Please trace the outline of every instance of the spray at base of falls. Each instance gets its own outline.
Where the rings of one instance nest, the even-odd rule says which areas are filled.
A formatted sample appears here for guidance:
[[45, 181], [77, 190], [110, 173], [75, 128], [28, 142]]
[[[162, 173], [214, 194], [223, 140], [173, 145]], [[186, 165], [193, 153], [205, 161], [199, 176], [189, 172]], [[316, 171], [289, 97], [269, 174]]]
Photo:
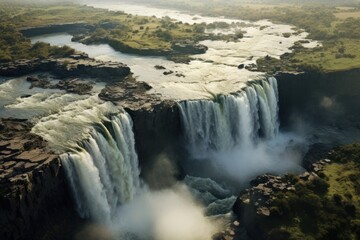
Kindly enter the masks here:
[[131, 118], [126, 112], [111, 117], [109, 121], [97, 124], [92, 130], [88, 139], [83, 141], [75, 151], [61, 156], [63, 165], [75, 199], [77, 210], [81, 217], [90, 219], [106, 226], [111, 234], [117, 239], [129, 240], [133, 239], [180, 240], [208, 240], [218, 231], [217, 223], [205, 216], [205, 209], [195, 201], [187, 186], [180, 183], [169, 189], [158, 191], [150, 191], [141, 181], [139, 177], [140, 171], [138, 165], [138, 160], [136, 152]]
[[[151, 191], [141, 181], [139, 177], [140, 172], [132, 127], [132, 120], [128, 114], [111, 103], [103, 101], [96, 96], [90, 96], [89, 98], [77, 100], [61, 108], [55, 113], [40, 119], [31, 131], [47, 140], [51, 149], [60, 153], [69, 152], [61, 156], [65, 172], [74, 197], [76, 208], [80, 216], [95, 222], [105, 227], [106, 232], [115, 239], [129, 240], [133, 239], [180, 240], [208, 240], [211, 235], [217, 231], [217, 225], [205, 216], [205, 209], [194, 200], [187, 187], [183, 184], [178, 184], [173, 188], [160, 191]], [[134, 225], [128, 224], [130, 218]], [[188, 238], [179, 238], [186, 235]], [[182, 209], [177, 208], [182, 205]]]
[[229, 183], [233, 183], [238, 186], [256, 175], [270, 172], [274, 173], [293, 172], [301, 169], [300, 163], [302, 155], [305, 150], [303, 146], [302, 138], [290, 133], [279, 133], [278, 100], [277, 80], [272, 77], [254, 82], [247, 87], [241, 92], [230, 95], [219, 95], [212, 101], [205, 100], [195, 101], [186, 101], [179, 103], [182, 120], [184, 139], [188, 147], [189, 159], [184, 164], [185, 171], [189, 171], [194, 176], [208, 177]]
[[[193, 240], [207, 240], [218, 231], [218, 223], [205, 215], [221, 215], [229, 211], [235, 199], [229, 191], [210, 179], [187, 177], [183, 183], [178, 183], [170, 189], [151, 191], [141, 183], [131, 119], [127, 113], [121, 112], [109, 102], [103, 102], [95, 97], [67, 105], [58, 113], [44, 118], [34, 127], [33, 131], [48, 140], [54, 148], [69, 152], [61, 157], [76, 203], [77, 210], [81, 217], [88, 218], [106, 226], [115, 237], [120, 239]], [[260, 137], [272, 140], [278, 133], [276, 81], [270, 79], [248, 87], [243, 93], [229, 96], [221, 96], [218, 102], [202, 101], [191, 103], [189, 109], [182, 107], [183, 117], [189, 123], [183, 125], [188, 127], [189, 145], [199, 149], [202, 154], [208, 152], [216, 159], [223, 158], [223, 153], [232, 150], [237, 146], [249, 147], [249, 155], [253, 155], [254, 145]], [[226, 173], [230, 172], [229, 168], [238, 171], [243, 166], [230, 167], [225, 164], [218, 168]], [[216, 163], [226, 163], [226, 161], [219, 161]]]

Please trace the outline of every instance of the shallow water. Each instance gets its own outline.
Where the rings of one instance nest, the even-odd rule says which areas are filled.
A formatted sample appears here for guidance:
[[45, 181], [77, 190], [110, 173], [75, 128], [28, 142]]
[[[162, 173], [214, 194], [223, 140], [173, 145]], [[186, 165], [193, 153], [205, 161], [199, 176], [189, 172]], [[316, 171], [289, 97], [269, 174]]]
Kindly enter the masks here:
[[[3, 83], [0, 78], [0, 118], [10, 118], [8, 117], [27, 119], [39, 118], [57, 112], [62, 108], [70, 103], [89, 98], [90, 95], [82, 95], [67, 93], [63, 90], [55, 89], [50, 89], [34, 88], [30, 89], [31, 83], [26, 80], [27, 75], [22, 77], [12, 78], [3, 81]], [[93, 87], [92, 94], [97, 94], [106, 84], [99, 82]], [[49, 79], [54, 83], [55, 83], [59, 80], [48, 76]]]
[[[121, 3], [94, 3], [89, 5], [95, 7], [108, 9], [114, 11], [123, 11], [131, 14], [161, 17], [168, 16], [176, 21], [180, 21], [191, 24], [204, 22], [209, 23], [223, 21], [229, 23], [246, 23], [245, 27], [240, 28], [246, 32], [244, 38], [237, 42], [213, 41], [206, 41], [200, 42], [210, 48], [205, 54], [193, 55], [190, 64], [178, 64], [161, 57], [148, 57], [117, 52], [106, 44], [87, 46], [80, 43], [71, 42], [71, 35], [63, 33], [33, 37], [31, 42], [42, 41], [55, 45], [68, 45], [78, 50], [86, 52], [91, 57], [101, 60], [115, 61], [122, 62], [128, 65], [138, 80], [148, 82], [153, 88], [149, 93], [155, 93], [166, 99], [184, 100], [189, 99], [211, 99], [214, 94], [228, 94], [242, 89], [248, 81], [260, 78], [265, 74], [258, 72], [251, 72], [244, 69], [240, 70], [236, 67], [240, 64], [256, 63], [256, 59], [267, 55], [279, 58], [284, 52], [290, 52], [289, 48], [293, 46], [295, 42], [306, 38], [307, 33], [295, 34], [288, 38], [283, 37], [283, 33], [295, 33], [292, 26], [288, 25], [274, 24], [266, 20], [251, 22], [233, 19], [228, 19], [217, 17], [206, 17], [188, 14], [173, 10]], [[239, 29], [235, 27], [225, 31], [220, 28], [213, 31], [229, 34]], [[155, 70], [154, 65], [166, 66], [166, 70]], [[174, 74], [166, 75], [162, 72], [172, 70]], [[311, 42], [308, 46], [312, 47], [316, 46], [317, 42]], [[176, 77], [177, 73], [183, 75]]]

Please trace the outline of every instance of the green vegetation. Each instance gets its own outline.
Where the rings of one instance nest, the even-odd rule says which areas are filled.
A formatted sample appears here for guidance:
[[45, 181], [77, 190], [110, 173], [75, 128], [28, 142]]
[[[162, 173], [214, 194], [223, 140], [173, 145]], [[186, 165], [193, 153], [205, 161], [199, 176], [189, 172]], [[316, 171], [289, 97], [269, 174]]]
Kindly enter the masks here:
[[33, 45], [31, 44], [30, 40], [27, 39], [12, 25], [4, 23], [0, 23], [0, 63], [14, 60], [19, 59], [36, 58], [58, 57], [63, 57], [68, 56], [74, 53], [74, 50], [66, 46], [62, 47], [51, 46], [45, 43], [37, 43]]
[[[166, 6], [174, 5], [178, 8], [182, 8], [186, 10], [198, 12], [212, 16], [225, 16], [231, 18], [235, 18], [254, 21], [264, 19], [268, 19], [277, 23], [281, 23], [290, 24], [309, 32], [309, 39], [320, 40], [323, 46], [315, 49], [308, 49], [302, 48], [298, 45], [293, 54], [286, 55], [279, 61], [275, 59], [261, 59], [258, 63], [259, 69], [271, 73], [278, 71], [313, 71], [324, 72], [343, 71], [351, 69], [360, 68], [360, 5], [355, 3], [348, 2], [347, 7], [343, 7], [344, 1], [324, 1], [325, 5], [322, 5], [313, 1], [304, 1], [300, 4], [289, 1], [257, 1], [257, 3], [249, 4], [249, 1], [225, 1], [216, 0], [208, 2], [184, 0], [174, 0], [166, 1], [158, 0], [157, 3]], [[344, 49], [344, 53], [338, 51]]]
[[[108, 43], [116, 49], [122, 51], [150, 54], [166, 54], [171, 52], [173, 44], [177, 43], [181, 43], [189, 39], [194, 40], [204, 39], [204, 32], [199, 30], [199, 26], [195, 25], [183, 24], [175, 21], [167, 17], [161, 19], [152, 17], [135, 16], [121, 12], [114, 12], [96, 8], [72, 4], [54, 5], [9, 5], [4, 3], [0, 5], [1, 12], [0, 17], [1, 25], [1, 29], [6, 29], [6, 35], [0, 36], [0, 41], [2, 44], [2, 49], [0, 59], [2, 62], [20, 58], [35, 57], [46, 57], [52, 55], [59, 50], [40, 43], [33, 47], [29, 41], [23, 37], [19, 31], [22, 28], [41, 26], [53, 24], [74, 23], [85, 23], [92, 26], [94, 30], [77, 33], [74, 40], [87, 44]], [[68, 53], [68, 49], [62, 49], [64, 54]]]
[[296, 176], [292, 176], [291, 182], [295, 183], [295, 192], [277, 193], [270, 209], [271, 213], [270, 217], [262, 220], [262, 224], [267, 230], [269, 238], [278, 240], [283, 239], [295, 240], [300, 239], [313, 240], [347, 240], [360, 238], [360, 144], [353, 144], [339, 147], [331, 153], [331, 159], [335, 162], [327, 165], [319, 175], [320, 177], [307, 182], [302, 181]]
[[344, 39], [342, 38], [335, 41], [324, 41], [323, 46], [312, 49], [302, 47], [300, 43], [295, 45], [293, 53], [283, 55], [280, 59], [270, 58], [270, 57], [259, 59], [257, 62], [259, 70], [264, 72], [273, 73], [277, 71], [297, 71], [320, 72], [325, 72], [342, 71], [352, 69], [360, 68], [360, 39]]
[[[302, 48], [300, 42], [295, 48], [293, 53], [289, 55], [285, 55], [280, 61], [266, 61], [262, 58], [258, 63], [260, 69], [273, 73], [280, 70], [287, 71], [316, 71], [323, 72], [342, 71], [356, 68], [360, 68], [360, 18], [337, 18], [335, 15], [341, 13], [335, 7], [313, 6], [267, 6], [260, 8], [250, 6], [235, 8], [228, 8], [218, 9], [219, 13], [226, 13], [227, 16], [236, 17], [252, 20], [269, 19], [275, 22], [290, 24], [309, 32], [309, 39], [320, 40], [323, 46], [312, 49]], [[356, 16], [356, 14], [352, 14], [349, 16]]]
[[[210, 30], [216, 28], [228, 29], [231, 25], [224, 22], [217, 22], [210, 24], [200, 24], [190, 25], [175, 21], [167, 17], [162, 18], [135, 16], [119, 12], [110, 12], [106, 10], [72, 4], [52, 5], [21, 5], [0, 3], [0, 29], [3, 34], [0, 38], [0, 63], [21, 58], [56, 56], [56, 54], [65, 55], [69, 53], [69, 49], [58, 49], [42, 44], [34, 48], [27, 39], [21, 36], [19, 29], [26, 27], [42, 26], [49, 24], [84, 22], [93, 26], [94, 30], [77, 34], [73, 39], [88, 44], [107, 43], [119, 51], [153, 55], [168, 55], [172, 52], [174, 44], [182, 43], [189, 39], [195, 42], [206, 39], [232, 41], [237, 41], [244, 36], [241, 30], [232, 35], [212, 34], [205, 34], [205, 30]], [[205, 4], [201, 1], [173, 0], [168, 3], [164, 1], [162, 4], [171, 4], [175, 1], [177, 7], [214, 16], [224, 16], [248, 20], [269, 19], [274, 22], [291, 24], [310, 33], [309, 38], [321, 41], [322, 46], [312, 49], [304, 48], [300, 42], [295, 45], [293, 53], [283, 55], [280, 60], [267, 57], [257, 61], [259, 70], [271, 73], [278, 71], [310, 71], [323, 72], [342, 71], [351, 69], [360, 68], [360, 11], [358, 6], [352, 7], [328, 7], [312, 4], [308, 5], [272, 4], [246, 4], [237, 2], [225, 3], [221, 1], [212, 1]], [[169, 58], [178, 61], [184, 62], [188, 61], [187, 54], [170, 56]]]

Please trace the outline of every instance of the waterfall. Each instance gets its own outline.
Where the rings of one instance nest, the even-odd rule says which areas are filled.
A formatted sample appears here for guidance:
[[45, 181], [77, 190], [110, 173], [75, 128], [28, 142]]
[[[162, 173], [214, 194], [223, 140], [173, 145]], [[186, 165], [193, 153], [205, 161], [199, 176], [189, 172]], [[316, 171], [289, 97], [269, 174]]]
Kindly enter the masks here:
[[271, 77], [267, 79], [259, 81], [250, 85], [242, 92], [230, 95], [220, 95], [213, 101], [206, 100], [194, 101], [184, 101], [179, 104], [184, 132], [187, 144], [191, 152], [194, 157], [205, 157], [209, 152], [218, 151], [225, 151], [230, 150], [238, 146], [243, 147], [254, 145], [259, 137], [270, 139], [277, 135], [279, 127], [278, 114], [278, 95], [277, 82], [275, 78]]
[[132, 200], [134, 196], [140, 187], [138, 160], [135, 149], [135, 145], [131, 119], [129, 115], [125, 113], [121, 113], [115, 116], [112, 116], [109, 123], [100, 123], [93, 128], [88, 139], [79, 144], [78, 149], [70, 153], [61, 155], [62, 162], [76, 202], [77, 210], [81, 217], [86, 218], [90, 218], [102, 223], [110, 223], [117, 207]]

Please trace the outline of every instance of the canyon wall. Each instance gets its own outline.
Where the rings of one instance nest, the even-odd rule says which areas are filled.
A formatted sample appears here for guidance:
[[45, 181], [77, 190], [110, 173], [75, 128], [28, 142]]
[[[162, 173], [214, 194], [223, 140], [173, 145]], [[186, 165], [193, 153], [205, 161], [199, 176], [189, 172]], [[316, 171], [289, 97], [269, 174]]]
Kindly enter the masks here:
[[141, 170], [141, 175], [148, 181], [150, 186], [155, 187], [161, 187], [156, 184], [152, 184], [152, 180], [147, 176], [156, 168], [160, 168], [159, 164], [160, 158], [165, 158], [171, 161], [171, 164], [177, 165], [177, 161], [180, 160], [184, 153], [181, 142], [182, 138], [182, 134], [179, 108], [176, 102], [170, 101], [164, 101], [154, 105], [151, 109], [144, 108], [135, 110], [130, 109], [126, 109], [132, 118], [134, 125], [134, 129], [136, 148], [138, 153]]
[[17, 239], [29, 239], [30, 236], [47, 239], [53, 239], [66, 238], [69, 231], [62, 231], [61, 228], [68, 226], [74, 226], [81, 222], [73, 210], [72, 198], [70, 194], [66, 183], [63, 169], [58, 156], [47, 149], [47, 143], [40, 137], [30, 133], [32, 125], [28, 121], [8, 119], [0, 122], [1, 133], [0, 136], [0, 187], [1, 191], [0, 198], [0, 239], [14, 240]]
[[280, 116], [281, 128], [289, 128], [297, 119], [301, 119], [308, 123], [318, 125], [327, 125], [341, 128], [350, 126], [355, 127], [359, 127], [360, 107], [360, 70], [353, 70], [349, 71], [323, 74], [317, 73], [312, 73], [292, 74], [282, 73], [277, 75], [279, 94]]

